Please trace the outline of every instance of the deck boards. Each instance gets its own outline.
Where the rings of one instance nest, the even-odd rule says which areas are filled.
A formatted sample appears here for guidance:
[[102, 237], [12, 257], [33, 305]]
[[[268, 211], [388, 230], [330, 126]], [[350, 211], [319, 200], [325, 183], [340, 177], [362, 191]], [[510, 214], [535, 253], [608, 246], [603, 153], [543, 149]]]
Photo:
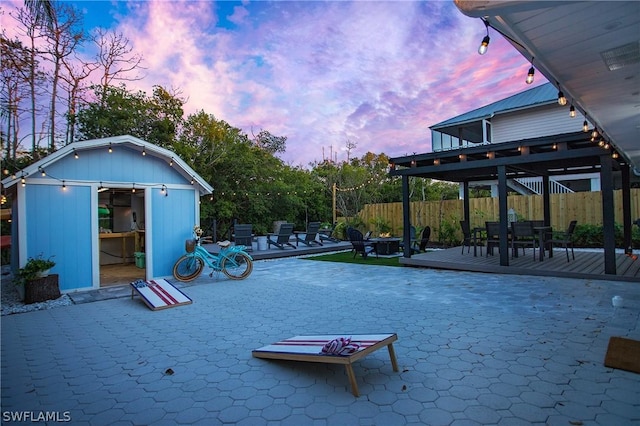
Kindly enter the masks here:
[[604, 274], [604, 254], [600, 251], [575, 251], [575, 260], [569, 255], [571, 260], [567, 263], [565, 251], [561, 249], [554, 250], [554, 256], [550, 259], [546, 254], [542, 262], [538, 260], [538, 251], [534, 260], [531, 249], [527, 249], [524, 257], [521, 252], [518, 258], [509, 257], [509, 266], [501, 266], [499, 254], [496, 249], [494, 255], [486, 256], [486, 252], [483, 248], [483, 255], [474, 256], [472, 250], [468, 253], [461, 254], [461, 246], [448, 249], [437, 250], [415, 255], [410, 258], [401, 258], [400, 262], [404, 265], [464, 271], [509, 274], [544, 276], [636, 282], [640, 282], [640, 259], [634, 261], [631, 257], [624, 254], [616, 254], [616, 275]]

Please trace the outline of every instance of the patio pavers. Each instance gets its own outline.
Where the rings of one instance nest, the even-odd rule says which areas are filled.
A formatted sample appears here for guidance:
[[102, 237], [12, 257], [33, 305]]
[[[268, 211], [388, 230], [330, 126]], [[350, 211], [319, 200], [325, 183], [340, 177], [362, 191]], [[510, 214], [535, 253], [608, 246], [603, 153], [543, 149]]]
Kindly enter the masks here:
[[[244, 281], [216, 280], [205, 276], [181, 288], [194, 303], [162, 311], [150, 311], [139, 299], [119, 298], [2, 317], [1, 377], [3, 414], [20, 412], [68, 414], [74, 424], [360, 424], [570, 424], [633, 424], [640, 421], [640, 375], [603, 366], [609, 336], [621, 336], [640, 340], [640, 286], [632, 283], [489, 274], [320, 262], [292, 258], [256, 262], [252, 275]], [[251, 350], [296, 334], [364, 334], [381, 332], [397, 332], [395, 347], [400, 373], [391, 372], [385, 351], [374, 352], [354, 365], [361, 397], [352, 396], [343, 366], [256, 359], [251, 357]], [[626, 303], [621, 309], [612, 307], [611, 297], [620, 294]]]

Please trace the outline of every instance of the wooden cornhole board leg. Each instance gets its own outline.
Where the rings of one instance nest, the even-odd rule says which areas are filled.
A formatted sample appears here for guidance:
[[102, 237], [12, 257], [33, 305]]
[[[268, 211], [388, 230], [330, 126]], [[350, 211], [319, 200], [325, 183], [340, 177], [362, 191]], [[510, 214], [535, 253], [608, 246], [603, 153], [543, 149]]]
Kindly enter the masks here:
[[[252, 351], [253, 357], [260, 358], [324, 363], [345, 365], [346, 372], [354, 396], [359, 397], [359, 392], [357, 382], [352, 364], [361, 358], [387, 345], [393, 371], [399, 372], [393, 344], [397, 339], [397, 334], [393, 334], [357, 335], [327, 335], [297, 336], [274, 343]], [[352, 342], [360, 345], [360, 349], [356, 352], [347, 356], [321, 354], [321, 349], [326, 343], [340, 337], [350, 337]]]
[[156, 280], [138, 280], [131, 283], [132, 291], [131, 298], [134, 298], [134, 291], [139, 294], [146, 305], [152, 310], [160, 310], [193, 303], [191, 299], [170, 283], [164, 279], [158, 279]]

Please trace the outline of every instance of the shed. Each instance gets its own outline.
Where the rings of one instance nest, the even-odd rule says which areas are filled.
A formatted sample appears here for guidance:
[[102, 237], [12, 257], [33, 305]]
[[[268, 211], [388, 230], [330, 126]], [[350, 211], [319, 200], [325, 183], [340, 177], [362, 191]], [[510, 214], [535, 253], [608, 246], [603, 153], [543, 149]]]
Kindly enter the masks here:
[[[101, 284], [101, 270], [109, 265], [136, 263], [146, 279], [170, 276], [174, 262], [184, 252], [184, 240], [191, 238], [194, 225], [199, 223], [199, 205], [201, 196], [212, 193], [213, 188], [173, 152], [128, 135], [71, 143], [1, 182], [6, 191], [13, 191], [12, 254], [12, 267], [16, 269], [24, 265], [29, 257], [52, 257], [56, 264], [51, 272], [59, 275], [60, 291], [67, 292], [99, 288]], [[138, 262], [136, 256], [140, 256], [143, 262]]]

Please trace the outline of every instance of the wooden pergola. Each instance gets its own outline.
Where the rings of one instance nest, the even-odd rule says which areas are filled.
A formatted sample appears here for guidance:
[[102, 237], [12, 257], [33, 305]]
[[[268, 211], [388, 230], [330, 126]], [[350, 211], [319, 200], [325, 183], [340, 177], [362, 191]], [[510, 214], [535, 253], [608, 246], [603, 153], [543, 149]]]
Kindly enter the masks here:
[[497, 180], [498, 184], [500, 227], [500, 266], [509, 266], [507, 207], [507, 180], [517, 178], [541, 176], [543, 181], [543, 208], [545, 225], [550, 225], [550, 209], [549, 184], [550, 176], [596, 172], [600, 174], [603, 211], [604, 245], [604, 265], [606, 274], [616, 275], [614, 201], [614, 182], [619, 176], [619, 185], [622, 190], [623, 234], [625, 251], [630, 251], [632, 226], [630, 193], [631, 181], [631, 168], [624, 160], [608, 147], [592, 142], [589, 133], [578, 132], [495, 144], [486, 144], [446, 151], [418, 154], [390, 159], [391, 167], [390, 176], [402, 176], [404, 257], [411, 257], [410, 228], [409, 177], [420, 177], [462, 183], [464, 195], [463, 207], [464, 218], [469, 219], [469, 183], [476, 181]]

